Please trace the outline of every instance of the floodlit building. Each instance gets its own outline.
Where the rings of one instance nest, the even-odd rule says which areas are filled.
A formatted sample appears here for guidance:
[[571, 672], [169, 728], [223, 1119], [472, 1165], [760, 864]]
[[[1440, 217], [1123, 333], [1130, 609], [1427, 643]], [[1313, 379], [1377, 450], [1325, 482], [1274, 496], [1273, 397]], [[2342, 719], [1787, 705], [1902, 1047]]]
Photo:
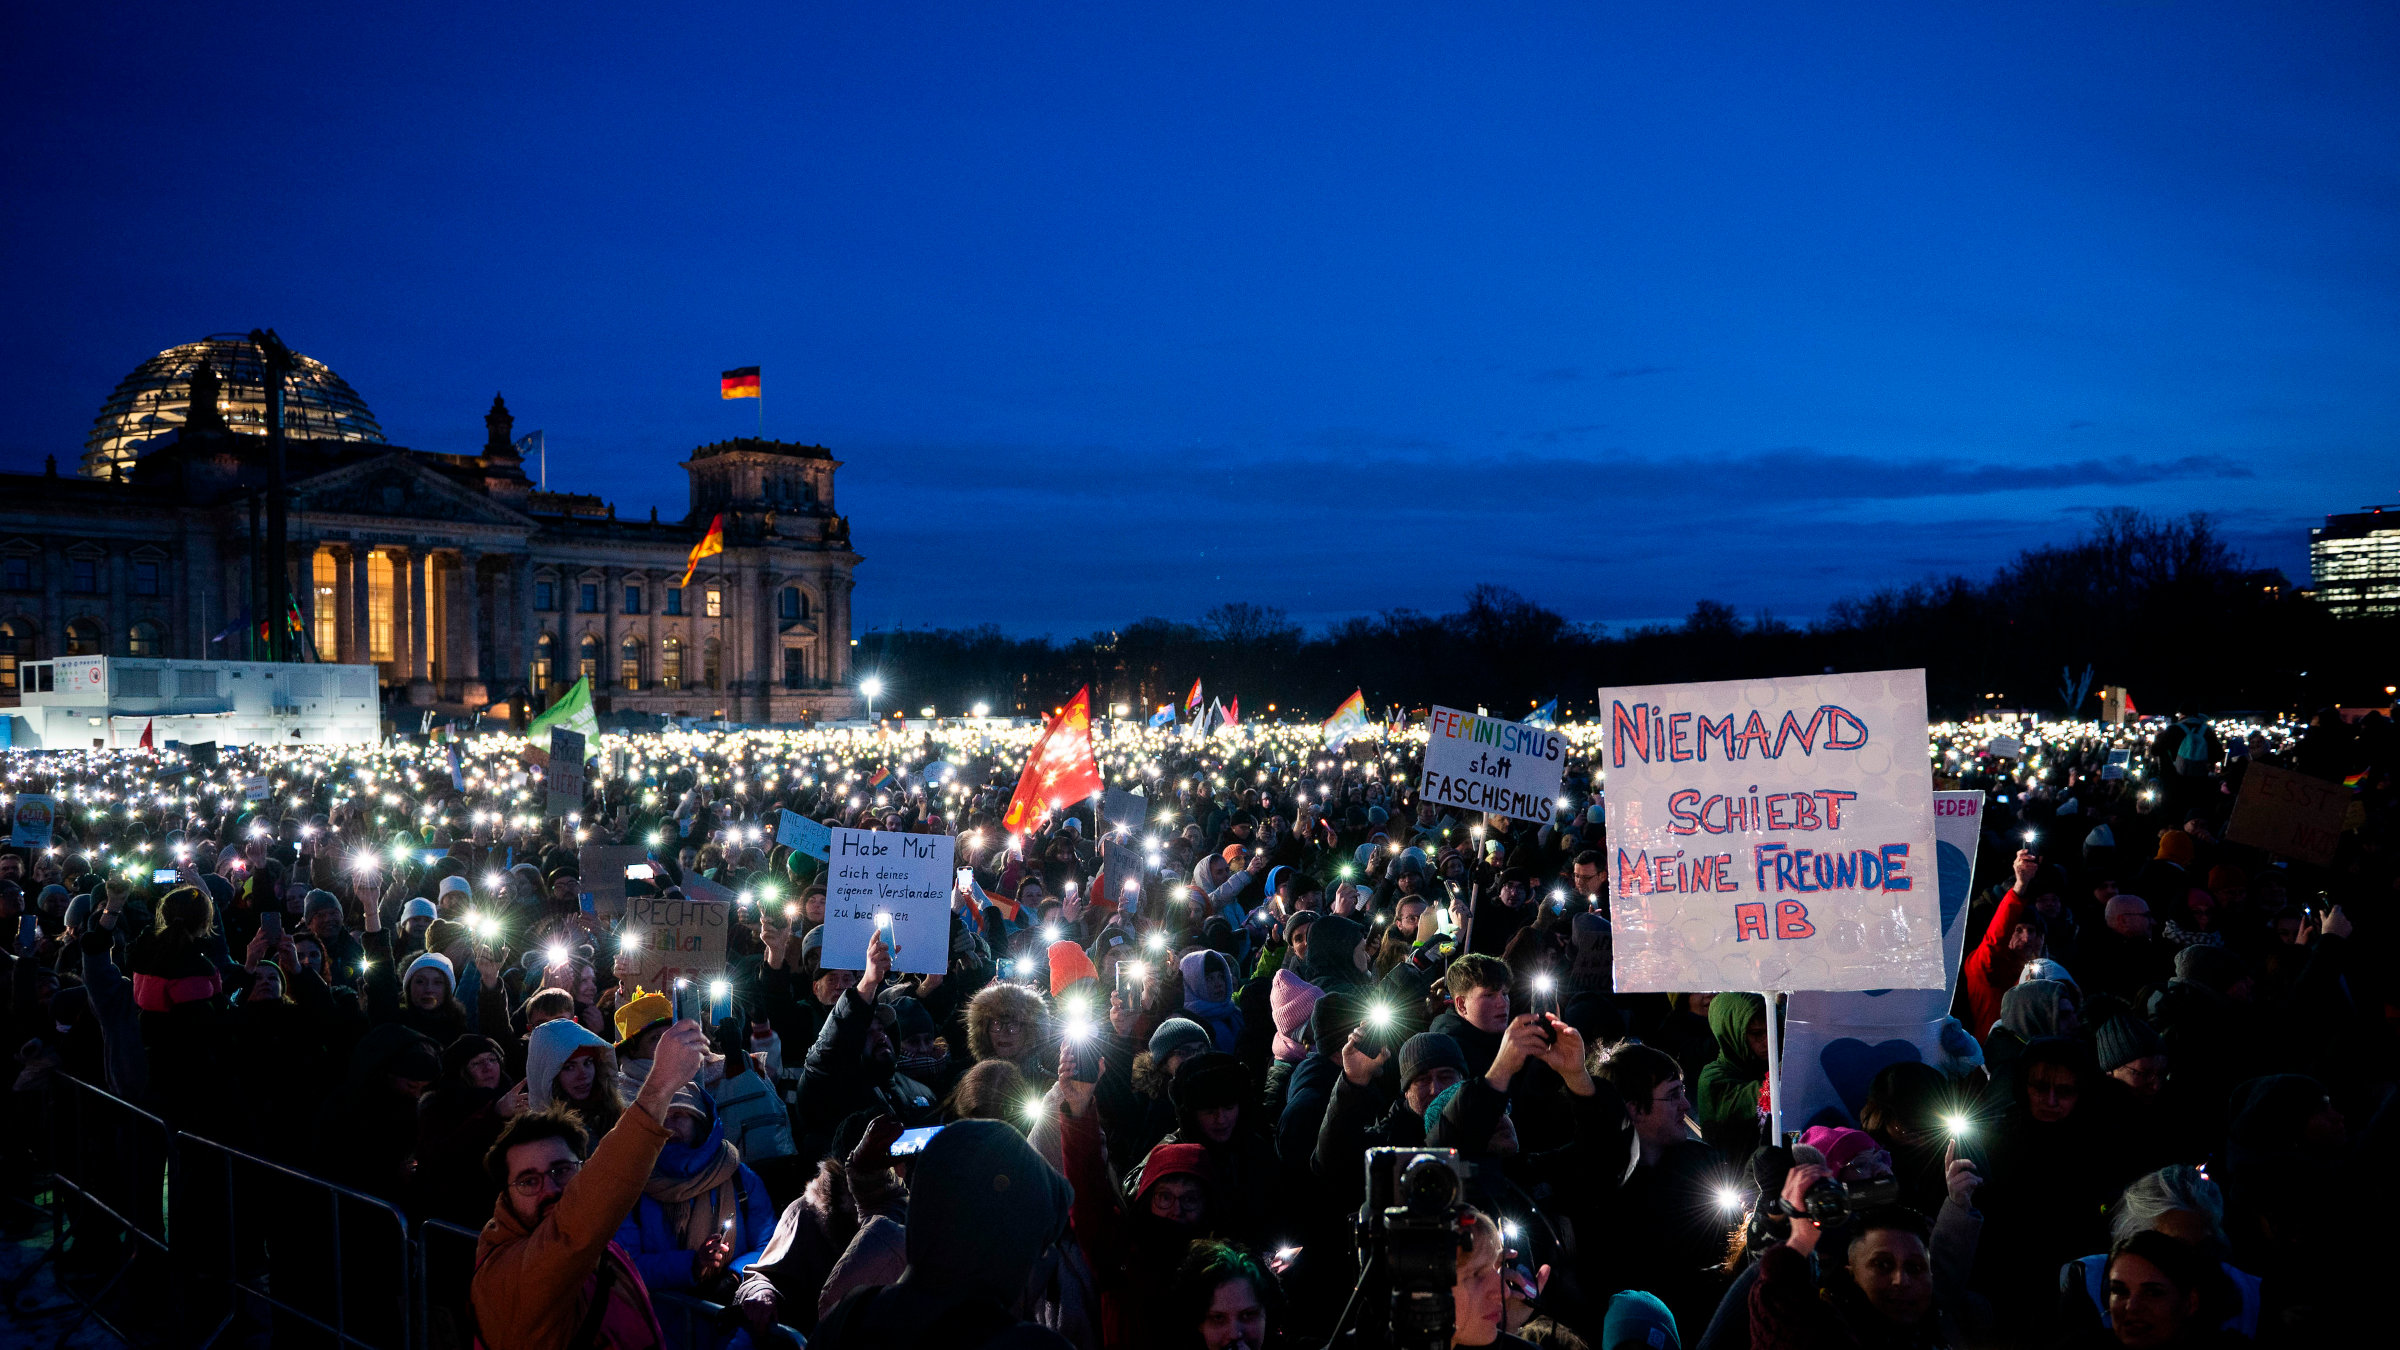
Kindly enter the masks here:
[[2355, 513], [2327, 516], [2325, 527], [2311, 530], [2311, 567], [2313, 587], [2318, 603], [2337, 618], [2400, 616], [2400, 507], [2377, 506]]
[[[298, 355], [285, 383], [288, 575], [301, 645], [320, 662], [372, 668], [379, 703], [481, 710], [519, 719], [589, 675], [602, 717], [633, 712], [776, 724], [857, 717], [863, 705], [850, 680], [850, 601], [857, 556], [833, 494], [838, 461], [823, 447], [744, 437], [696, 448], [683, 462], [691, 506], [680, 520], [622, 520], [602, 497], [540, 490], [528, 476], [510, 412], [497, 396], [485, 418], [487, 441], [457, 453], [392, 446], [360, 395], [323, 363]], [[268, 479], [266, 369], [248, 337], [221, 335], [167, 349], [136, 367], [101, 407], [76, 474], [0, 474], [0, 708], [21, 697], [26, 664], [59, 657], [236, 661], [259, 654], [264, 615], [262, 500]], [[726, 547], [680, 586], [688, 554], [720, 513]]]

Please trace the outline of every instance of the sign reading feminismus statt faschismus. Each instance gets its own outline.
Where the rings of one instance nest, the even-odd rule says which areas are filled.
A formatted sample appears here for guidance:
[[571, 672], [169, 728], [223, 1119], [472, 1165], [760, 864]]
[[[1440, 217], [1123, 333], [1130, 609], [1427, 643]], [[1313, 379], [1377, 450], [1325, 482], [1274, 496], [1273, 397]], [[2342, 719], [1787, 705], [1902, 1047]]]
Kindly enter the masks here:
[[1941, 988], [1944, 982], [1923, 670], [1603, 689], [1605, 792], [1616, 986], [1621, 991], [1764, 991]]

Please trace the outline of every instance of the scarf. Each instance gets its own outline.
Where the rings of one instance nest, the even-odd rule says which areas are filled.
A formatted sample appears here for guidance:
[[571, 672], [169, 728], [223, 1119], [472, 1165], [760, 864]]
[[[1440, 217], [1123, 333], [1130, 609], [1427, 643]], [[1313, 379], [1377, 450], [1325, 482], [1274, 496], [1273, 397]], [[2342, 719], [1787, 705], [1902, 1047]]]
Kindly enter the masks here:
[[740, 1164], [739, 1150], [729, 1141], [721, 1140], [718, 1155], [688, 1177], [653, 1175], [644, 1187], [644, 1194], [657, 1203], [680, 1249], [694, 1252], [722, 1230], [723, 1222], [736, 1216], [740, 1199], [738, 1187], [732, 1184]]
[[940, 1054], [921, 1056], [898, 1056], [896, 1065], [900, 1072], [910, 1078], [923, 1082], [929, 1082], [939, 1077], [948, 1065], [950, 1057], [946, 1051]]

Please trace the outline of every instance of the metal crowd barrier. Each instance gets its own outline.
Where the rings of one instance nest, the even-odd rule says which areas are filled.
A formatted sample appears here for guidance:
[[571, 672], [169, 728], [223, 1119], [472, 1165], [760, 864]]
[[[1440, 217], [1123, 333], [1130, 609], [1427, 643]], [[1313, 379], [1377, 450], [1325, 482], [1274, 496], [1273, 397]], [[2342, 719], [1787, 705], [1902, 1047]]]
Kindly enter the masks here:
[[62, 1346], [88, 1319], [130, 1345], [152, 1325], [176, 1326], [180, 1311], [180, 1283], [171, 1270], [166, 1190], [175, 1159], [174, 1135], [165, 1122], [101, 1090], [59, 1073], [51, 1076], [42, 1146], [51, 1192], [51, 1242], [48, 1257], [56, 1284], [82, 1311], [57, 1337]]
[[[129, 1346], [210, 1347], [228, 1340], [281, 1350], [470, 1350], [476, 1341], [471, 1292], [478, 1232], [440, 1221], [410, 1222], [390, 1203], [183, 1131], [87, 1083], [53, 1074], [41, 1140], [50, 1191], [51, 1250], [43, 1259], [80, 1312], [56, 1337], [61, 1346], [89, 1320]], [[654, 1290], [651, 1298], [671, 1350], [723, 1350], [741, 1325], [729, 1307], [686, 1294]]]

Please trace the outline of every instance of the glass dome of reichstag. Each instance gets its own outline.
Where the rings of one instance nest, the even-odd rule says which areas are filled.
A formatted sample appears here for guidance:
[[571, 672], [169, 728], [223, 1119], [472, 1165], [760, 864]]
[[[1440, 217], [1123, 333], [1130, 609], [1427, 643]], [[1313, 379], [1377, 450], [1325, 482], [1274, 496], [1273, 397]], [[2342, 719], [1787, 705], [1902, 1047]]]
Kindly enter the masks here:
[[[180, 428], [189, 416], [192, 379], [203, 360], [210, 364], [219, 380], [218, 410], [229, 430], [264, 436], [266, 428], [266, 386], [264, 369], [255, 346], [243, 334], [221, 334], [170, 348], [144, 362], [121, 381], [100, 412], [88, 437], [81, 472], [90, 477], [107, 478], [113, 465], [129, 465], [148, 450], [151, 442]], [[382, 444], [386, 439], [369, 408], [339, 375], [320, 361], [295, 353], [296, 368], [285, 387], [285, 428], [290, 437]]]

